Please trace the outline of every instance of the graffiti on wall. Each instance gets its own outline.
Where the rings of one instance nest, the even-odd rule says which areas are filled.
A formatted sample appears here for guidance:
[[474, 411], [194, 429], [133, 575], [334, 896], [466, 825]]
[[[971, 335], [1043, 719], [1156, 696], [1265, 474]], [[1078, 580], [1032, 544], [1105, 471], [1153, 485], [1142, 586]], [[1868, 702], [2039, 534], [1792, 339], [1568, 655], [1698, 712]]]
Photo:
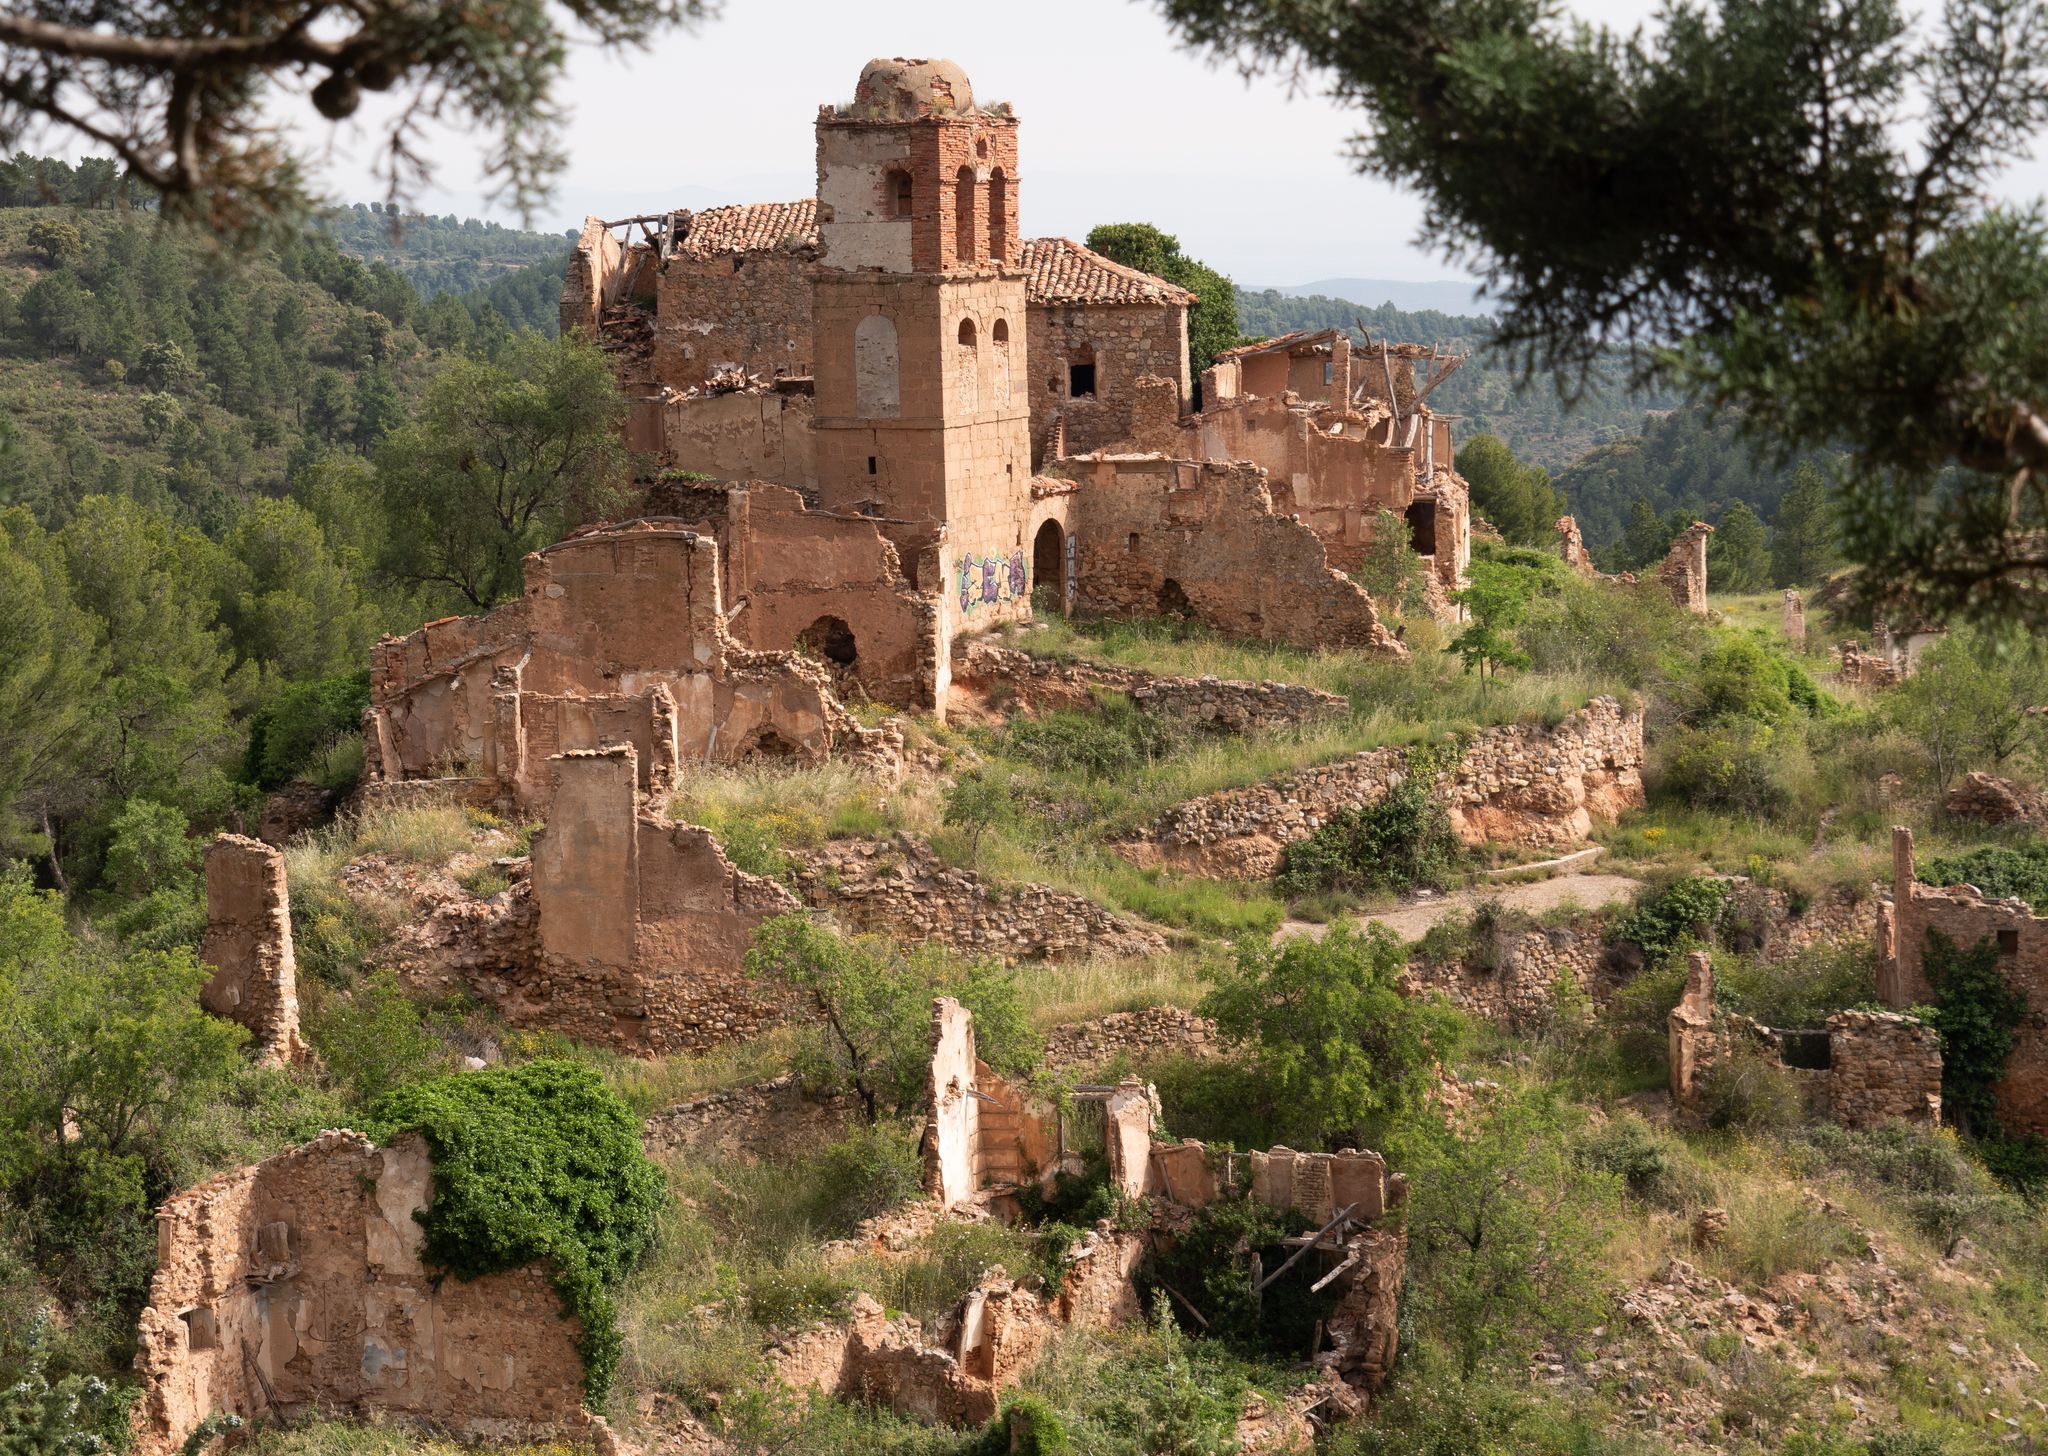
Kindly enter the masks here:
[[968, 554], [959, 558], [956, 568], [956, 578], [960, 609], [964, 612], [971, 612], [981, 606], [1005, 603], [1029, 596], [1029, 564], [1023, 550], [1019, 547], [1007, 556], [979, 556]]

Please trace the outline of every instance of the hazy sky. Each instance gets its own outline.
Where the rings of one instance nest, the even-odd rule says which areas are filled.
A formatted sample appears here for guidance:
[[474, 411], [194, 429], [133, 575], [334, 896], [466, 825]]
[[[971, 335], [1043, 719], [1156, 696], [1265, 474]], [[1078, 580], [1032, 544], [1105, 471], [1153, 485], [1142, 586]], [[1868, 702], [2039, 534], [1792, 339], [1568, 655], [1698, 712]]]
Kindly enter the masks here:
[[[980, 101], [1010, 101], [1020, 117], [1021, 203], [1025, 236], [1082, 235], [1097, 222], [1146, 220], [1179, 235], [1185, 248], [1250, 285], [1283, 285], [1339, 276], [1429, 280], [1458, 275], [1414, 243], [1420, 209], [1413, 198], [1353, 172], [1344, 152], [1358, 122], [1320, 95], [1289, 97], [1278, 80], [1244, 80], [1178, 47], [1153, 5], [1125, 0], [1036, 0], [1004, 7], [959, 0], [727, 0], [724, 15], [694, 34], [674, 34], [649, 51], [610, 59], [595, 49], [577, 53], [561, 96], [572, 112], [566, 136], [570, 167], [538, 226], [559, 230], [594, 212], [611, 218], [666, 208], [805, 197], [814, 189], [813, 126], [818, 104], [849, 99], [861, 67], [872, 55], [947, 55], [965, 67]], [[459, 134], [435, 138], [439, 186], [421, 200], [428, 211], [512, 217], [481, 202], [477, 147]], [[349, 200], [382, 196], [369, 165], [377, 136], [365, 126], [320, 127], [328, 146], [327, 190]], [[1650, 0], [1574, 0], [1574, 15], [1630, 27], [1651, 15]], [[2030, 164], [2000, 189], [2032, 197], [2042, 193], [2048, 168]]]

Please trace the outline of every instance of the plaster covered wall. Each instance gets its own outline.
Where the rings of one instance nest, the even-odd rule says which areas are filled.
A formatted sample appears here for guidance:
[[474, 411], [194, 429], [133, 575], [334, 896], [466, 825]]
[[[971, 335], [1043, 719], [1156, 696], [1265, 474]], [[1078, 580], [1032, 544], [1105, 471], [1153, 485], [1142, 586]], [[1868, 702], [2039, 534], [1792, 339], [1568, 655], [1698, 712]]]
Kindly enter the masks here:
[[275, 1419], [336, 1410], [421, 1420], [474, 1437], [509, 1441], [586, 1432], [578, 1329], [538, 1265], [463, 1281], [423, 1263], [424, 1231], [413, 1215], [431, 1200], [431, 1163], [423, 1141], [409, 1134], [382, 1148], [352, 1131], [331, 1131], [298, 1148], [209, 1180], [174, 1197], [157, 1212], [159, 1262], [139, 1324], [136, 1368], [143, 1387], [135, 1418], [138, 1456], [170, 1456], [211, 1412]]
[[1172, 460], [1157, 456], [1095, 456], [1061, 462], [1060, 473], [1078, 482], [1072, 509], [1079, 556], [1077, 607], [1114, 616], [1189, 613], [1216, 631], [1237, 636], [1315, 646], [1357, 646], [1405, 656], [1364, 590], [1329, 566], [1324, 544], [1313, 532], [1276, 511], [1264, 471], [1250, 465]]
[[777, 883], [734, 868], [708, 829], [675, 823], [637, 803], [635, 755], [626, 747], [561, 755], [551, 762], [557, 782], [547, 827], [535, 837], [531, 878], [538, 923], [539, 963], [524, 975], [508, 975], [491, 1000], [507, 1020], [642, 1055], [700, 1048], [753, 1034], [783, 1017], [787, 993], [749, 977], [741, 963], [760, 921], [797, 907], [795, 899]]

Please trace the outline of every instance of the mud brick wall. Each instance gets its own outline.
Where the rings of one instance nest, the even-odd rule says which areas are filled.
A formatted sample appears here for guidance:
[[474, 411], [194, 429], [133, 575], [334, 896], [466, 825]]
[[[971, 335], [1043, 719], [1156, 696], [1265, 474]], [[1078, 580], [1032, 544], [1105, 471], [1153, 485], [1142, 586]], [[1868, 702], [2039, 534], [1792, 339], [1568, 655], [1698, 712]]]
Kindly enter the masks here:
[[879, 933], [914, 942], [933, 940], [964, 952], [1034, 960], [1070, 960], [1092, 955], [1143, 956], [1162, 952], [1167, 946], [1161, 935], [1082, 896], [1036, 884], [993, 885], [972, 872], [946, 865], [925, 845], [903, 834], [884, 844], [866, 840], [832, 842], [801, 857], [796, 867], [796, 885], [806, 904], [828, 911], [849, 929]]
[[497, 1008], [516, 1026], [538, 1026], [640, 1055], [699, 1049], [754, 1034], [782, 1018], [787, 993], [748, 977], [741, 962], [759, 922], [797, 906], [781, 885], [734, 868], [707, 829], [675, 823], [636, 807], [634, 754], [622, 748], [564, 755], [553, 761], [559, 778], [549, 824], [534, 841], [532, 879], [540, 942], [538, 965], [508, 976]]
[[1159, 676], [1138, 669], [1044, 658], [978, 638], [962, 638], [954, 644], [953, 681], [997, 700], [1007, 709], [1030, 712], [1094, 708], [1098, 691], [1126, 693], [1137, 708], [1233, 733], [1282, 731], [1343, 716], [1350, 709], [1347, 698], [1296, 684], [1199, 677]]
[[816, 255], [815, 238], [799, 235], [778, 245], [704, 257], [681, 250], [669, 259], [656, 284], [654, 375], [659, 384], [682, 391], [700, 385], [712, 374], [739, 367], [768, 379], [812, 373], [812, 287], [807, 273]]
[[284, 857], [278, 849], [254, 839], [224, 833], [209, 847], [205, 859], [208, 926], [199, 957], [215, 972], [200, 994], [206, 1009], [239, 1022], [252, 1032], [252, 1049], [259, 1065], [275, 1066], [299, 1059], [305, 1053], [300, 1034], [295, 962]]
[[1078, 607], [1114, 616], [1188, 613], [1222, 634], [1307, 646], [1357, 646], [1405, 657], [1365, 590], [1330, 566], [1324, 544], [1312, 530], [1277, 512], [1263, 469], [1242, 463], [1178, 461], [1148, 456], [1088, 456], [1060, 463], [1059, 473], [1082, 484], [1075, 497], [1074, 529], [1079, 539]]
[[[1457, 834], [1468, 843], [1570, 844], [1583, 840], [1595, 822], [1611, 822], [1623, 809], [1641, 803], [1642, 710], [1603, 696], [1554, 726], [1512, 725], [1485, 729], [1474, 735], [1457, 766], [1438, 784]], [[1274, 873], [1285, 845], [1308, 837], [1335, 813], [1377, 803], [1409, 770], [1402, 750], [1382, 747], [1292, 774], [1272, 782], [1219, 792], [1175, 807], [1141, 837], [1120, 847], [1132, 858], [1217, 877], [1258, 878]]]
[[1871, 1127], [1894, 1119], [1937, 1126], [1941, 1117], [1942, 1061], [1939, 1032], [1916, 1019], [1892, 1013], [1845, 1010], [1828, 1019], [1830, 1051], [1829, 1094], [1832, 1120], [1851, 1128]]
[[338, 1411], [395, 1416], [494, 1441], [588, 1433], [577, 1323], [565, 1315], [545, 1269], [535, 1265], [471, 1280], [451, 1278], [422, 1262], [424, 1231], [412, 1215], [431, 1198], [431, 1162], [422, 1140], [409, 1134], [382, 1148], [352, 1131], [331, 1131], [298, 1148], [209, 1180], [173, 1197], [158, 1212], [159, 1262], [139, 1324], [136, 1367], [143, 1389], [134, 1417], [138, 1456], [170, 1456], [213, 1411], [273, 1419]]

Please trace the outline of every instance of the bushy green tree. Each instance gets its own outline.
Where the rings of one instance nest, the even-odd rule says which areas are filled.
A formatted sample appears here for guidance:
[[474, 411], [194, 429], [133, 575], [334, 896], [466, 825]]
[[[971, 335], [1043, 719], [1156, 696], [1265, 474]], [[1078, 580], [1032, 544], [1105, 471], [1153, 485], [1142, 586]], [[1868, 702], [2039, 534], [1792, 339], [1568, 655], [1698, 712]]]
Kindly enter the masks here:
[[1746, 503], [1736, 500], [1722, 516], [1708, 544], [1708, 581], [1717, 592], [1742, 593], [1760, 590], [1768, 585], [1771, 577], [1771, 563], [1764, 524]]
[[1035, 1062], [1040, 1048], [1024, 1017], [1014, 975], [992, 960], [958, 961], [934, 945], [907, 953], [893, 939], [871, 935], [845, 937], [805, 915], [794, 912], [763, 922], [744, 960], [748, 972], [795, 990], [818, 1020], [796, 1055], [797, 1070], [815, 1086], [850, 1089], [859, 1099], [868, 1122], [874, 1123], [884, 1111], [913, 1106], [922, 1097], [930, 1055], [931, 1004], [934, 996], [951, 995], [974, 1015], [978, 1055], [1000, 1072], [1022, 1072]]
[[1351, 575], [1373, 598], [1376, 606], [1399, 615], [1408, 615], [1423, 609], [1425, 580], [1422, 560], [1411, 544], [1407, 521], [1398, 513], [1382, 508], [1373, 513], [1369, 537], [1358, 565]]
[[1771, 567], [1773, 584], [1779, 587], [1811, 586], [1822, 581], [1839, 559], [1835, 519], [1827, 494], [1826, 482], [1819, 468], [1807, 461], [1796, 468], [1792, 483], [1771, 522]]
[[2027, 995], [2007, 982], [1997, 945], [1987, 937], [1970, 946], [1959, 946], [1940, 930], [1928, 930], [1922, 969], [1936, 997], [1929, 1018], [1942, 1038], [1943, 1109], [1948, 1118], [1967, 1132], [1988, 1136], [1998, 1132], [1994, 1087], [2000, 1082], [2027, 1011]]
[[1519, 462], [1504, 442], [1491, 434], [1479, 434], [1468, 440], [1456, 453], [1456, 469], [1469, 485], [1473, 512], [1491, 523], [1510, 544], [1545, 547], [1555, 541], [1555, 523], [1564, 510], [1547, 470]]
[[1926, 761], [1934, 787], [1943, 793], [1957, 776], [1969, 768], [2001, 769], [2016, 756], [2041, 754], [2044, 744], [2044, 720], [2036, 709], [2048, 701], [2048, 654], [2039, 642], [1961, 628], [1925, 651], [1914, 674], [1884, 694], [1880, 711], [1914, 740]]
[[2041, 543], [2048, 521], [2048, 316], [2035, 305], [2048, 289], [2048, 218], [2037, 208], [2002, 208], [1988, 179], [2023, 152], [2048, 119], [2048, 11], [2020, 0], [1958, 0], [1922, 20], [1891, 0], [1776, 0], [1670, 9], [1628, 34], [1576, 20], [1545, 0], [1474, 5], [1454, 0], [1160, 0], [1184, 38], [1248, 69], [1315, 76], [1366, 119], [1358, 165], [1422, 195], [1426, 238], [1481, 275], [1502, 307], [1497, 338], [1571, 382], [1620, 343], [1634, 345], [1639, 378], [1674, 382], [1705, 402], [1740, 405], [1744, 431], [1775, 454], [1847, 446], [1858, 462], [1836, 482], [1847, 550], [1867, 591], [1915, 597], [1942, 616], [2048, 621]]
[[84, 243], [79, 228], [73, 223], [59, 216], [45, 216], [36, 219], [30, 226], [26, 235], [26, 242], [30, 248], [41, 253], [51, 265], [61, 265], [75, 257]]
[[1461, 659], [1467, 672], [1477, 670], [1483, 690], [1502, 667], [1526, 667], [1530, 661], [1511, 634], [1523, 621], [1540, 578], [1528, 567], [1506, 562], [1474, 559], [1470, 569], [1471, 585], [1454, 594], [1454, 599], [1466, 608], [1470, 620], [1446, 648]]
[[243, 508], [223, 543], [228, 560], [219, 579], [219, 618], [228, 631], [239, 659], [291, 682], [354, 672], [377, 635], [377, 613], [364, 602], [360, 582], [330, 547], [317, 517], [295, 501], [258, 498]]
[[149, 1209], [165, 1192], [166, 1159], [207, 1104], [236, 1072], [244, 1030], [201, 1011], [198, 996], [210, 973], [186, 951], [118, 953], [97, 941], [73, 937], [57, 896], [35, 892], [21, 873], [0, 873], [0, 1087], [0, 1187], [25, 1221], [31, 1252], [52, 1284], [70, 1298], [131, 1297], [139, 1291], [155, 1252]]
[[53, 819], [75, 804], [79, 787], [75, 775], [105, 659], [92, 619], [75, 603], [69, 574], [59, 545], [39, 529], [24, 509], [0, 511], [0, 850], [48, 851]]
[[1178, 239], [1146, 223], [1100, 224], [1087, 234], [1086, 246], [1118, 263], [1150, 273], [1194, 294], [1197, 301], [1189, 308], [1188, 337], [1191, 369], [1196, 378], [1213, 363], [1215, 355], [1240, 343], [1235, 286], [1227, 276], [1182, 253]]
[[633, 500], [622, 434], [625, 407], [607, 358], [593, 346], [570, 341], [551, 343], [527, 335], [496, 361], [456, 360], [437, 373], [413, 419], [387, 436], [377, 455], [377, 479], [388, 524], [381, 566], [402, 581], [435, 587], [471, 608], [487, 608], [519, 592], [523, 555], [559, 539], [576, 524], [621, 513]]
[[1573, 1334], [1598, 1323], [1612, 1301], [1598, 1262], [1620, 1200], [1619, 1179], [1581, 1165], [1569, 1148], [1578, 1114], [1548, 1091], [1511, 1089], [1494, 1092], [1453, 1128], [1438, 1116], [1419, 1116], [1406, 1121], [1385, 1150], [1409, 1178], [1410, 1290], [1421, 1334], [1448, 1349], [1457, 1371], [1467, 1379], [1488, 1367], [1519, 1370], [1544, 1340]]
[[1321, 1147], [1342, 1136], [1357, 1135], [1405, 1115], [1419, 1105], [1429, 1085], [1431, 1069], [1455, 1042], [1459, 1025], [1455, 1013], [1433, 998], [1407, 996], [1399, 985], [1408, 950], [1383, 926], [1371, 925], [1363, 933], [1339, 921], [1320, 939], [1293, 935], [1276, 943], [1248, 936], [1237, 944], [1232, 962], [1221, 967], [1201, 1009], [1216, 1020], [1223, 1040], [1253, 1059], [1269, 1102], [1274, 1135], [1301, 1147]]

